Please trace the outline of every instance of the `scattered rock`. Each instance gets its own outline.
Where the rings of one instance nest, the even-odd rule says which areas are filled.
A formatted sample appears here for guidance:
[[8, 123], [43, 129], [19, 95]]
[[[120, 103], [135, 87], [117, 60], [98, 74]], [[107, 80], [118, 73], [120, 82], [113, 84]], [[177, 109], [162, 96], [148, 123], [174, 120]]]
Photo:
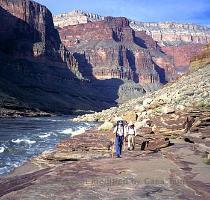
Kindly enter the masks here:
[[143, 101], [143, 105], [146, 109], [153, 101], [153, 99], [149, 98], [148, 98]]
[[162, 108], [162, 112], [165, 114], [170, 114], [175, 112], [175, 111], [174, 107], [168, 106], [166, 106]]
[[144, 119], [144, 120], [137, 122], [135, 124], [136, 129], [139, 129], [144, 127], [148, 127], [148, 126], [147, 122], [151, 120], [147, 119]]
[[125, 113], [125, 115], [123, 115], [123, 119], [127, 121], [128, 122], [132, 121], [130, 122], [136, 122], [138, 117], [136, 113], [134, 111], [130, 111], [130, 112]]
[[146, 111], [145, 107], [142, 105], [137, 105], [134, 110], [140, 113]]
[[177, 105], [176, 108], [177, 110], [184, 111], [186, 107], [183, 105]]
[[114, 123], [109, 122], [106, 122], [102, 124], [98, 129], [98, 130], [103, 131], [113, 130], [112, 129], [114, 125], [112, 124]]
[[165, 148], [169, 146], [170, 142], [168, 138], [157, 138], [157, 139], [150, 141], [148, 141], [146, 145], [144, 150], [153, 150], [151, 151], [160, 150], [161, 148]]

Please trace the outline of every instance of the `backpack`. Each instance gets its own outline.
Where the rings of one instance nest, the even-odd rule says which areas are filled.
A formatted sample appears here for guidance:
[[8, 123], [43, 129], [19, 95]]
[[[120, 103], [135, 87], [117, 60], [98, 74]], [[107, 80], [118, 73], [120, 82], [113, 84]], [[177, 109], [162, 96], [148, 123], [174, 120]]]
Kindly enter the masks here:
[[124, 130], [125, 132], [124, 128], [124, 124], [123, 121], [117, 121], [117, 125], [116, 136], [117, 136], [119, 124], [122, 123], [123, 123], [123, 137], [124, 135]]

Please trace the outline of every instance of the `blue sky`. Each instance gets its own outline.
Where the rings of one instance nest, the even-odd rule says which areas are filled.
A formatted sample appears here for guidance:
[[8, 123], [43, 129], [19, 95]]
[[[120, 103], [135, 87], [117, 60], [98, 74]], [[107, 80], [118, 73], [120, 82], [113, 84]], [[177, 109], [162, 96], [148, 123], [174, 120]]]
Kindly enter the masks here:
[[166, 21], [185, 22], [201, 24], [210, 26], [210, 0], [58, 0], [34, 0], [46, 6], [55, 14], [72, 11], [72, 10], [79, 9], [86, 11], [96, 13], [105, 16], [123, 16], [128, 18], [135, 19], [141, 21], [149, 21], [153, 22], [158, 21]]

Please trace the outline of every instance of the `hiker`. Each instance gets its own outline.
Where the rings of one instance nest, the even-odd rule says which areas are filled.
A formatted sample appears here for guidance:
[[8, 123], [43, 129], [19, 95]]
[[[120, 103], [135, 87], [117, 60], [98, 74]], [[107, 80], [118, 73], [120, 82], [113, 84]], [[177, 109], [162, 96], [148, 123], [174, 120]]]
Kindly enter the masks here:
[[116, 127], [115, 127], [113, 132], [116, 136], [115, 141], [115, 153], [117, 158], [120, 158], [122, 153], [122, 148], [124, 139], [124, 135], [125, 131], [123, 120], [119, 120], [121, 121], [117, 121], [117, 123]]
[[127, 135], [126, 135], [128, 138], [128, 150], [134, 150], [135, 146], [135, 141], [136, 131], [134, 123], [130, 122], [128, 125], [127, 131]]

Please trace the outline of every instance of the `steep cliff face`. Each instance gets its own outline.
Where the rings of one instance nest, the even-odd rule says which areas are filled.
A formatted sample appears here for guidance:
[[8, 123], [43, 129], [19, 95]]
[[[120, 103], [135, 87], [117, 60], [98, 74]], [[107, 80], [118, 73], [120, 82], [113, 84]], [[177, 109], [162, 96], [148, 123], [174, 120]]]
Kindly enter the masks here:
[[162, 46], [173, 45], [177, 45], [181, 44], [192, 43], [207, 44], [210, 40], [210, 29], [207, 27], [197, 25], [193, 24], [183, 24], [166, 22], [164, 23], [151, 23], [131, 21], [130, 25], [134, 30], [139, 31], [146, 31], [147, 34], [151, 36], [154, 40], [158, 42], [158, 44]]
[[173, 46], [161, 47], [162, 51], [166, 54], [172, 57], [171, 58], [171, 59], [174, 64], [174, 65], [179, 73], [183, 73], [187, 72], [190, 65], [190, 60], [195, 56], [199, 54], [202, 50], [204, 45], [200, 44], [184, 44], [186, 45]]
[[[190, 43], [207, 44], [210, 40], [210, 28], [194, 24], [187, 24], [168, 22], [160, 22], [156, 23], [150, 22], [140, 22], [129, 19], [131, 28], [137, 31], [144, 31], [162, 46], [175, 45]], [[96, 14], [88, 13], [78, 10], [67, 13], [54, 16], [54, 21], [55, 25], [62, 28], [65, 26], [98, 21], [101, 21], [105, 18]]]
[[53, 16], [53, 18], [55, 26], [59, 27], [63, 28], [61, 27], [72, 25], [81, 24], [91, 22], [100, 21], [104, 19], [105, 18], [97, 14], [84, 12], [80, 10], [73, 10], [72, 12], [66, 13], [61, 14]]
[[78, 69], [78, 63], [71, 53], [65, 48], [61, 42], [58, 32], [54, 27], [51, 13], [47, 8], [39, 4], [29, 0], [0, 0], [0, 89], [0, 116], [20, 114], [20, 115], [41, 110], [49, 112], [65, 113], [68, 114], [78, 109], [82, 110], [99, 109], [113, 105], [117, 95], [111, 97], [103, 94], [90, 85], [81, 80], [81, 75]]
[[191, 69], [192, 71], [197, 69], [200, 68], [201, 68], [209, 64], [210, 64], [210, 43], [204, 47], [200, 53], [195, 56], [191, 59], [190, 67], [190, 71]]
[[58, 34], [54, 27], [51, 14], [45, 7], [38, 4], [32, 1], [22, 0], [18, 1], [12, 0], [0, 0], [1, 10], [1, 28], [1, 49], [9, 53], [18, 53], [18, 56], [24, 55], [31, 56], [46, 56], [52, 59], [59, 60], [59, 52], [61, 42]]
[[[79, 70], [83, 77], [94, 80], [95, 78], [100, 80], [116, 78], [124, 81], [129, 80], [139, 84], [139, 86], [143, 86], [145, 91], [150, 91], [158, 88], [161, 83], [166, 83], [176, 77], [176, 73], [169, 57], [162, 53], [159, 47], [155, 41], [143, 31], [135, 32], [129, 25], [129, 20], [122, 17], [113, 18], [115, 17], [107, 17], [101, 21], [75, 25], [59, 28], [59, 31], [62, 41], [69, 50], [74, 53], [75, 58], [79, 61]], [[131, 90], [131, 83], [128, 87], [124, 87], [124, 93], [126, 88]], [[135, 90], [142, 93], [142, 89]], [[163, 65], [159, 61], [161, 57], [162, 61]], [[119, 95], [124, 99], [125, 99], [123, 95]]]
[[[149, 48], [152, 48], [157, 45], [161, 46], [164, 53], [171, 57], [171, 61], [179, 73], [180, 72], [186, 72], [189, 67], [190, 59], [202, 49], [206, 43], [207, 44], [210, 40], [210, 29], [207, 27], [191, 24], [187, 24], [164, 22], [156, 23], [138, 22], [133, 20], [129, 20], [130, 22], [130, 27], [134, 30], [136, 35], [140, 34], [139, 38], [143, 38], [144, 41], [147, 40], [145, 37], [154, 39], [152, 40], [158, 43], [154, 44], [149, 44]], [[80, 11], [73, 11], [73, 12], [58, 16], [54, 16], [54, 20], [55, 24], [61, 28], [65, 26], [98, 21], [103, 21], [104, 17], [94, 14], [91, 14]], [[164, 61], [165, 65], [168, 63]], [[78, 42], [73, 40], [72, 42]], [[142, 46], [144, 44], [141, 42]], [[163, 62], [159, 60], [158, 62]], [[85, 20], [82, 19], [85, 18]]]
[[[134, 31], [128, 26], [129, 22], [126, 18], [115, 18], [107, 17], [104, 21], [92, 23], [82, 24], [73, 26], [69, 26], [59, 30], [63, 42], [65, 46], [69, 48], [74, 54], [75, 58], [79, 61], [79, 66], [82, 73], [84, 77], [89, 78], [92, 76], [96, 78], [102, 79], [109, 78], [119, 78], [122, 76], [128, 79], [131, 74], [131, 68], [130, 70], [127, 57], [128, 51], [123, 43], [133, 43], [134, 39]], [[102, 35], [101, 30], [104, 30]], [[125, 69], [121, 69], [122, 66]]]

